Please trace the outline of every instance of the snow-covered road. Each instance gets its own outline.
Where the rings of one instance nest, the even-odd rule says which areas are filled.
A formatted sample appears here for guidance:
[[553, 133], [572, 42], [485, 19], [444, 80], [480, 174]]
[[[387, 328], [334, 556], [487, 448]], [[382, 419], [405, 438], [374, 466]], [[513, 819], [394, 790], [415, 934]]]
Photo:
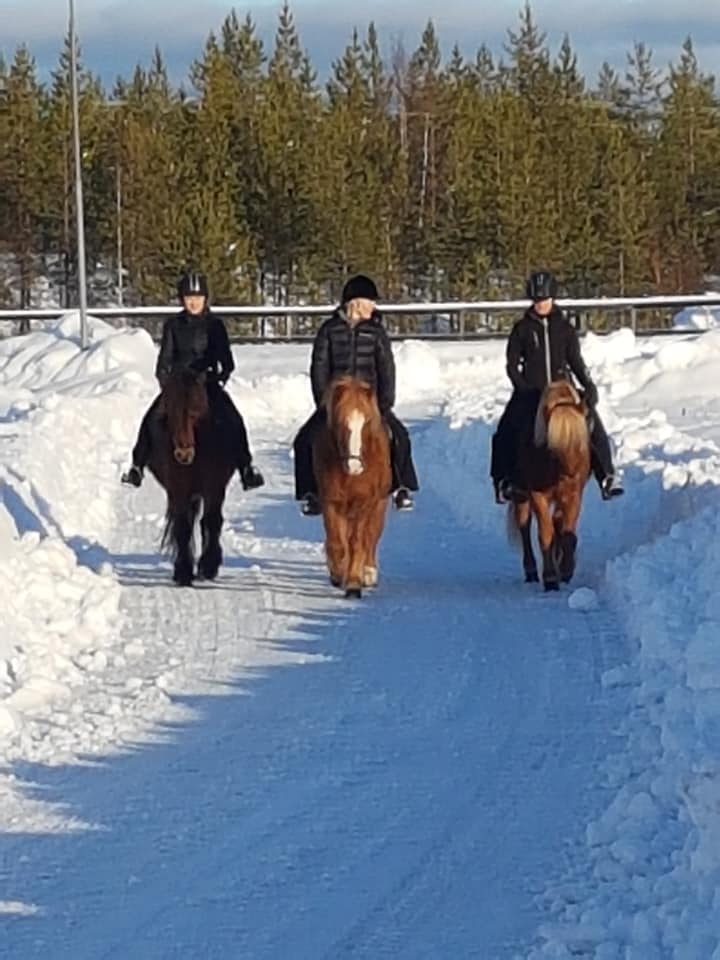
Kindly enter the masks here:
[[[320, 523], [301, 518], [282, 492], [290, 483], [277, 456], [269, 489], [253, 501], [235, 494], [228, 508], [230, 553], [218, 584], [184, 592], [167, 584], [168, 568], [148, 552], [148, 520], [157, 508], [157, 489], [128, 495], [110, 553], [123, 585], [124, 630], [118, 640], [132, 676], [128, 645], [144, 656], [145, 685], [160, 678], [162, 691], [180, 688], [186, 663], [206, 674], [207, 693], [192, 698], [193, 717], [163, 732], [162, 740], [97, 766], [32, 771], [38, 790], [94, 829], [62, 835], [7, 836], [1, 841], [7, 899], [35, 905], [39, 913], [12, 922], [3, 955], [21, 960], [49, 955], [59, 958], [282, 957], [509, 957], [530, 940], [541, 914], [533, 898], [560, 867], [599, 803], [598, 760], [607, 754], [614, 720], [599, 679], [626, 654], [610, 614], [571, 615], [565, 603], [520, 583], [518, 563], [499, 535], [490, 541], [459, 525], [442, 500], [428, 491], [414, 516], [393, 516], [384, 541], [382, 587], [360, 603], [348, 603], [329, 589], [318, 545]], [[243, 532], [247, 503], [254, 512], [253, 533]], [[416, 431], [419, 465], [424, 466], [423, 429]], [[287, 646], [293, 649], [292, 665], [282, 666]], [[225, 683], [234, 661], [235, 680]]]

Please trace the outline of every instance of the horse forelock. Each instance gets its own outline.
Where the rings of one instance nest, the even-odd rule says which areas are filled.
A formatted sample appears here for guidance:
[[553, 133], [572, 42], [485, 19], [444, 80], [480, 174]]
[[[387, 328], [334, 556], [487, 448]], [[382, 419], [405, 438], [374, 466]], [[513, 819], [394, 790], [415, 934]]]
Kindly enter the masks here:
[[329, 388], [326, 406], [329, 421], [331, 425], [347, 422], [353, 411], [358, 411], [368, 421], [380, 416], [373, 388], [368, 383], [349, 376], [343, 376], [334, 381]]
[[187, 371], [183, 371], [171, 376], [164, 386], [161, 398], [161, 408], [168, 421], [168, 427], [174, 444], [183, 447], [194, 446], [194, 426], [207, 415], [209, 409], [207, 392], [204, 383]]

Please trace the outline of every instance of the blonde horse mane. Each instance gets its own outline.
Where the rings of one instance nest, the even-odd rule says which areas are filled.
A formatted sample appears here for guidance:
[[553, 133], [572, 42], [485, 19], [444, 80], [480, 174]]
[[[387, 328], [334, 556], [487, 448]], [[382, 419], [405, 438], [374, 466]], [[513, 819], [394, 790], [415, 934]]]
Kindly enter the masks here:
[[557, 454], [568, 454], [572, 452], [583, 455], [589, 453], [589, 435], [584, 406], [578, 393], [572, 384], [566, 381], [554, 381], [545, 388], [539, 403], [534, 426], [534, 442], [537, 447], [545, 446], [551, 451]]

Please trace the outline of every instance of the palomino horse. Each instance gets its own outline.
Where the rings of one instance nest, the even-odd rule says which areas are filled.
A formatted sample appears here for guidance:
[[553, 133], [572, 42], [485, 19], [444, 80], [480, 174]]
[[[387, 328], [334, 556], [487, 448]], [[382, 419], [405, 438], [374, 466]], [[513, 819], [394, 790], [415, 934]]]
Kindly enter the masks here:
[[167, 493], [166, 525], [162, 545], [169, 546], [174, 557], [173, 581], [182, 586], [190, 586], [195, 576], [194, 536], [196, 522], [202, 506], [201, 531], [202, 551], [197, 564], [197, 574], [210, 581], [215, 578], [222, 560], [220, 537], [223, 522], [222, 509], [227, 485], [235, 469], [235, 457], [228, 441], [228, 432], [211, 418], [207, 391], [203, 377], [184, 370], [172, 374], [163, 388], [160, 400], [160, 418], [154, 430], [154, 442], [148, 467]]
[[520, 452], [520, 466], [529, 490], [529, 501], [510, 505], [508, 517], [510, 534], [520, 534], [523, 550], [523, 564], [526, 582], [538, 582], [538, 573], [531, 541], [532, 514], [536, 517], [543, 560], [543, 583], [546, 590], [558, 590], [560, 581], [569, 582], [574, 574], [577, 539], [576, 531], [581, 508], [583, 491], [590, 472], [590, 447], [586, 405], [574, 387], [568, 381], [555, 381], [546, 387], [540, 399], [536, 415], [533, 440], [522, 445]]
[[350, 376], [341, 376], [330, 384], [325, 399], [326, 424], [319, 430], [313, 445], [313, 461], [326, 534], [326, 554], [331, 583], [344, 589], [347, 597], [361, 597], [363, 587], [375, 586], [378, 581], [377, 547], [383, 530], [392, 481], [388, 432], [380, 414], [374, 390], [369, 384]]

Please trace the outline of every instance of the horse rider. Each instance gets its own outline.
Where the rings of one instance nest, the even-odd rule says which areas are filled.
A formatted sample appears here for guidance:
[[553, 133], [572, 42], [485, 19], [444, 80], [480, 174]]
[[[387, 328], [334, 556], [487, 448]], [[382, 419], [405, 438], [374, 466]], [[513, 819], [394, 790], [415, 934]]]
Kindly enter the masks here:
[[310, 377], [316, 410], [299, 431], [294, 442], [295, 490], [303, 515], [316, 515], [321, 512], [314, 473], [312, 455], [313, 441], [325, 419], [325, 412], [322, 406], [324, 394], [331, 381], [339, 375], [350, 374], [374, 386], [380, 411], [391, 437], [391, 463], [393, 482], [393, 503], [398, 510], [411, 510], [414, 506], [410, 491], [418, 491], [418, 482], [412, 459], [410, 438], [407, 430], [391, 409], [395, 402], [395, 364], [390, 341], [376, 306], [378, 292], [375, 283], [365, 275], [356, 275], [347, 281], [342, 292], [341, 304], [317, 332], [312, 350]]
[[597, 411], [598, 391], [582, 358], [578, 333], [555, 302], [558, 286], [554, 275], [545, 269], [531, 274], [526, 283], [526, 293], [532, 304], [512, 328], [506, 349], [507, 373], [513, 385], [513, 392], [492, 439], [491, 473], [497, 502], [524, 502], [529, 496], [523, 478], [518, 476], [517, 454], [519, 437], [530, 437], [541, 393], [549, 382], [560, 379], [570, 380], [574, 377], [582, 388], [589, 411], [591, 465], [604, 501], [622, 495], [624, 491], [614, 475], [610, 442]]
[[[179, 370], [189, 370], [199, 375], [204, 373], [210, 411], [213, 417], [225, 424], [233, 437], [237, 458], [237, 466], [244, 490], [256, 488], [264, 485], [264, 479], [252, 462], [247, 433], [243, 419], [227, 392], [223, 389], [235, 366], [224, 321], [209, 309], [209, 291], [206, 276], [193, 271], [182, 274], [178, 283], [178, 295], [183, 307], [180, 313], [165, 321], [155, 372], [161, 389], [171, 374]], [[132, 466], [121, 478], [122, 482], [137, 487], [142, 484], [144, 468], [149, 461], [153, 439], [153, 425], [159, 418], [159, 394], [143, 417], [136, 443], [132, 453]]]

